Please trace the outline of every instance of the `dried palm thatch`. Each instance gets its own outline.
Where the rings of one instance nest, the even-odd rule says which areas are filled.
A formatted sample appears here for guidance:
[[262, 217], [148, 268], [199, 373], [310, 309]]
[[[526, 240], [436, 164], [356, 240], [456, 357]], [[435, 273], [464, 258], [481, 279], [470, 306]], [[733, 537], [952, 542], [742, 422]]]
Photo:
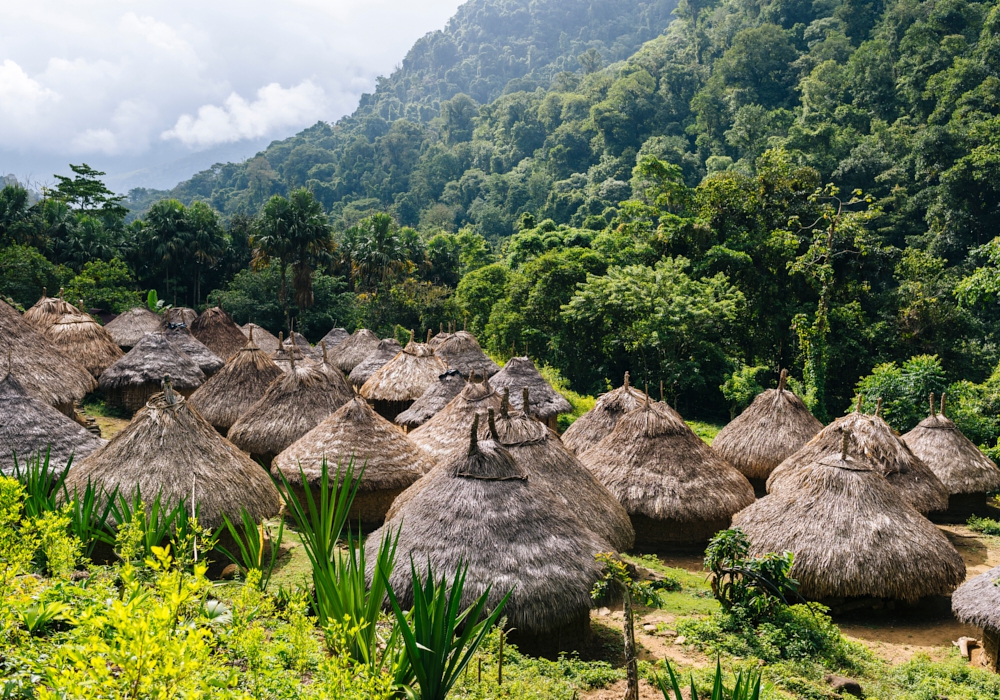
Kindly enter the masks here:
[[136, 307], [121, 314], [104, 326], [105, 330], [109, 333], [116, 344], [127, 351], [136, 345], [146, 333], [159, 331], [160, 325], [160, 317], [147, 309], [140, 307]]
[[407, 435], [435, 461], [440, 463], [467, 445], [469, 427], [477, 413], [486, 414], [489, 408], [499, 410], [501, 403], [501, 396], [493, 387], [489, 378], [481, 382], [470, 381], [460, 393], [430, 419]]
[[45, 330], [45, 335], [68, 357], [72, 358], [96, 378], [108, 367], [124, 355], [121, 349], [114, 341], [108, 332], [88, 315], [83, 313], [65, 314]]
[[466, 386], [466, 379], [456, 370], [451, 369], [438, 376], [437, 382], [429, 387], [409, 408], [396, 416], [394, 422], [409, 431], [422, 425], [447, 406], [449, 402], [459, 394]]
[[280, 495], [268, 475], [254, 462], [223, 437], [176, 393], [154, 395], [126, 427], [107, 444], [70, 469], [66, 481], [68, 492], [83, 491], [89, 481], [111, 493], [116, 487], [121, 494], [135, 494], [136, 488], [148, 503], [158, 494], [168, 508], [184, 500], [190, 514], [198, 507], [200, 524], [212, 528], [222, 525], [224, 514], [238, 521], [242, 507], [258, 522], [276, 515], [281, 507]]
[[282, 372], [264, 351], [258, 348], [252, 336], [240, 351], [230, 358], [223, 368], [209, 379], [190, 396], [189, 404], [194, 408], [221, 433], [225, 434], [233, 423], [252, 405], [263, 397], [268, 387]]
[[15, 309], [0, 300], [0, 358], [10, 357], [11, 367], [10, 372], [26, 390], [45, 403], [72, 417], [73, 405], [96, 387], [97, 383], [92, 375], [62, 352], [46, 337], [23, 319]]
[[[167, 339], [193, 360], [207, 377], [221, 369], [224, 364], [223, 360], [192, 335], [187, 325], [183, 323], [175, 323], [171, 321], [165, 324], [163, 332]], [[176, 317], [175, 310], [169, 310], [168, 317]]]
[[[366, 541], [371, 562], [382, 536], [399, 530], [397, 561], [410, 562], [424, 575], [429, 564], [437, 575], [450, 579], [459, 566], [468, 566], [463, 607], [490, 588], [487, 607], [494, 607], [508, 591], [513, 591], [504, 611], [518, 646], [530, 653], [552, 653], [586, 641], [589, 629], [590, 590], [601, 574], [593, 554], [608, 547], [541, 483], [536, 483], [507, 450], [493, 440], [477, 440], [478, 421], [467, 427], [472, 436], [461, 450], [416, 483], [424, 485], [411, 500]], [[398, 566], [389, 581], [404, 608], [413, 601], [409, 566]]]
[[954, 591], [951, 601], [953, 614], [960, 621], [983, 629], [983, 649], [982, 664], [991, 670], [1000, 671], [1000, 618], [1000, 567], [995, 567], [965, 582]]
[[22, 466], [26, 460], [36, 454], [49, 455], [50, 465], [61, 473], [71, 458], [81, 459], [103, 445], [105, 441], [95, 436], [77, 422], [31, 395], [11, 373], [7, 372], [5, 357], [3, 370], [7, 374], [0, 383], [0, 474], [9, 472], [14, 468], [15, 457]]
[[321, 340], [321, 343], [325, 343], [328, 351], [332, 350], [352, 335], [344, 328], [336, 327], [330, 330]]
[[297, 364], [311, 364], [311, 359], [306, 357], [297, 344], [285, 344], [282, 331], [278, 334], [278, 348], [271, 353], [271, 360], [284, 372], [289, 372], [292, 368], [292, 360]]
[[369, 355], [378, 345], [379, 339], [371, 330], [361, 328], [356, 330], [353, 334], [332, 348], [328, 347], [332, 364], [345, 373], [349, 373]]
[[262, 327], [253, 323], [247, 323], [240, 328], [247, 339], [252, 331], [254, 341], [258, 348], [269, 354], [273, 353], [280, 348], [281, 344], [278, 338]]
[[411, 340], [395, 357], [375, 372], [360, 388], [360, 394], [374, 405], [376, 411], [391, 421], [401, 412], [405, 410], [429, 388], [447, 368], [430, 347], [425, 344], [413, 342], [411, 333]]
[[803, 447], [780, 464], [766, 481], [769, 494], [780, 490], [787, 479], [801, 467], [829, 455], [839, 454], [842, 435], [849, 431], [858, 450], [881, 469], [888, 482], [898, 489], [903, 499], [920, 513], [943, 512], [948, 509], [948, 491], [926, 464], [915, 455], [884, 420], [877, 415], [867, 415], [856, 411], [836, 420], [821, 431]]
[[323, 373], [326, 374], [331, 383], [333, 390], [343, 393], [345, 403], [356, 395], [356, 390], [348, 381], [340, 370], [331, 364], [325, 341], [321, 341], [319, 348], [321, 352], [320, 359], [318, 366]]
[[484, 353], [475, 337], [469, 332], [462, 330], [452, 335], [435, 347], [436, 354], [447, 364], [449, 368], [456, 369], [467, 378], [473, 374], [492, 376], [500, 371], [500, 367]]
[[191, 324], [197, 319], [198, 315], [195, 310], [187, 307], [174, 307], [166, 310], [162, 322], [162, 327], [169, 323], [176, 324], [182, 324], [190, 328]]
[[283, 341], [283, 345], [287, 348], [291, 346], [296, 346], [306, 358], [318, 361], [321, 357], [321, 351], [319, 347], [312, 347], [304, 335], [296, 331], [292, 330], [289, 334]]
[[838, 603], [836, 599], [865, 597], [914, 600], [930, 595], [948, 594], [965, 578], [965, 566], [961, 557], [941, 531], [899, 497], [898, 491], [881, 475], [880, 466], [870, 460], [864, 444], [855, 443], [845, 431], [839, 450], [811, 457], [791, 475], [784, 486], [740, 512], [733, 520], [733, 527], [740, 527], [748, 536], [754, 554], [788, 551], [795, 553], [791, 575], [800, 582], [800, 591], [804, 597]]
[[[572, 411], [572, 405], [545, 380], [528, 357], [512, 357], [501, 371], [492, 377], [491, 381], [498, 390], [507, 387], [511, 390], [512, 406], [538, 419], [549, 423], [551, 428], [555, 428], [555, 422], [558, 414]], [[521, 391], [524, 387], [529, 388], [532, 401], [529, 411], [520, 405]]]
[[751, 480], [760, 495], [764, 493], [764, 481], [779, 464], [799, 449], [824, 427], [809, 411], [800, 398], [786, 388], [787, 370], [781, 370], [778, 389], [768, 389], [757, 396], [749, 407], [721, 430], [712, 442], [713, 449]]
[[453, 334], [444, 330], [443, 324], [441, 324], [441, 329], [439, 332], [428, 339], [427, 344], [436, 350], [439, 346], [451, 338]]
[[69, 314], [77, 314], [81, 311], [68, 302], [64, 301], [62, 297], [64, 289], [60, 289], [58, 297], [47, 297], [47, 288], [43, 288], [43, 293], [39, 300], [25, 312], [23, 318], [37, 330], [44, 332], [48, 326], [57, 321], [63, 316]]
[[314, 363], [301, 363], [295, 362], [291, 370], [272, 381], [261, 399], [250, 406], [231, 426], [227, 435], [230, 441], [268, 466], [274, 457], [312, 429], [331, 413], [351, 399], [331, 383], [327, 375]]
[[348, 378], [353, 386], [360, 387], [375, 373], [402, 351], [402, 347], [395, 338], [382, 339], [369, 356], [351, 371]]
[[578, 455], [582, 453], [611, 433], [620, 418], [643, 404], [646, 398], [645, 393], [630, 386], [628, 372], [625, 372], [623, 386], [599, 397], [592, 409], [574, 421], [561, 437], [564, 444], [569, 450]]
[[121, 407], [133, 412], [142, 408], [153, 394], [158, 393], [164, 377], [169, 376], [176, 391], [187, 397], [205, 382], [205, 375], [194, 361], [169, 340], [163, 332], [148, 333], [136, 346], [102, 373], [98, 387], [104, 393], [107, 405]]
[[376, 527], [383, 522], [387, 509], [398, 495], [433, 467], [434, 463], [395, 426], [380, 416], [361, 397], [355, 397], [278, 455], [273, 462], [272, 472], [276, 477], [280, 471], [291, 485], [295, 494], [303, 504], [302, 474], [312, 488], [318, 487], [325, 459], [333, 472], [333, 465], [347, 465], [353, 457], [357, 472], [364, 467], [358, 486], [358, 492], [348, 519], [353, 522], [361, 521], [364, 528]]
[[642, 406], [623, 416], [610, 434], [580, 456], [580, 460], [619, 501], [630, 515], [636, 534], [636, 546], [700, 544], [727, 527], [733, 515], [754, 501], [753, 490], [746, 478], [719, 456], [692, 431], [675, 411], [665, 404], [650, 402], [647, 397]]
[[221, 307], [213, 307], [206, 310], [190, 324], [190, 330], [193, 336], [206, 346], [212, 352], [223, 360], [227, 360], [241, 350], [247, 341], [240, 328]]

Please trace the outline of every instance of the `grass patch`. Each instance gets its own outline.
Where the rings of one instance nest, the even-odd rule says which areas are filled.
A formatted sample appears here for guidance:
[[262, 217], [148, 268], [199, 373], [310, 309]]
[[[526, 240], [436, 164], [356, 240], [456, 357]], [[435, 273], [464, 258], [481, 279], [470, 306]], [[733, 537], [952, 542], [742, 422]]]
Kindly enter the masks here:
[[711, 446], [714, 439], [723, 426], [716, 424], [699, 421], [685, 421], [698, 437]]
[[130, 420], [132, 416], [125, 409], [118, 407], [111, 407], [107, 406], [103, 396], [98, 392], [86, 395], [81, 403], [81, 407], [87, 415], [111, 418]]
[[658, 590], [657, 594], [661, 601], [661, 609], [669, 613], [680, 615], [707, 615], [719, 610], [719, 605], [713, 596], [705, 573], [693, 572], [680, 568], [667, 566], [654, 555], [621, 555], [624, 560], [651, 573], [659, 580], [672, 580], [679, 586], [674, 590]]

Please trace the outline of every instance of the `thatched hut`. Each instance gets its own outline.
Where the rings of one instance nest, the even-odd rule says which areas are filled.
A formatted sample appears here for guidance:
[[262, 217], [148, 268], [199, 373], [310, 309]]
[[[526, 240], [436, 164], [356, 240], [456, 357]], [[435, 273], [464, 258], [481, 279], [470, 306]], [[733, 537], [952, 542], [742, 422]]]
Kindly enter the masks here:
[[425, 344], [413, 342], [411, 333], [411, 340], [395, 357], [375, 372], [360, 388], [360, 394], [374, 406], [375, 410], [391, 421], [401, 412], [410, 407], [448, 368], [436, 355], [433, 349]]
[[440, 345], [452, 337], [452, 334], [450, 330], [450, 323], [448, 330], [445, 330], [443, 322], [440, 326], [439, 332], [428, 339], [426, 343], [436, 350]]
[[675, 411], [665, 404], [650, 402], [647, 397], [643, 405], [622, 417], [609, 435], [579, 456], [580, 460], [622, 504], [632, 520], [638, 547], [653, 548], [672, 546], [701, 545], [720, 530], [727, 528], [733, 515], [754, 501], [753, 489], [745, 478], [699, 438]]
[[623, 386], [599, 396], [592, 409], [575, 420], [561, 437], [564, 444], [570, 451], [579, 455], [611, 433], [620, 418], [644, 404], [646, 397], [645, 393], [630, 386], [629, 373], [625, 372]]
[[412, 430], [424, 424], [440, 411], [466, 387], [466, 379], [456, 370], [450, 369], [438, 376], [438, 381], [432, 385], [407, 409], [396, 416], [394, 422], [408, 431]]
[[136, 345], [146, 333], [159, 331], [161, 321], [159, 316], [145, 308], [136, 307], [121, 314], [104, 326], [105, 330], [109, 333], [116, 344], [127, 351]]
[[46, 337], [23, 319], [15, 309], [0, 299], [0, 363], [9, 357], [11, 365], [10, 372], [26, 390], [45, 403], [54, 407], [70, 417], [74, 415], [73, 404], [95, 388], [97, 383], [92, 375], [62, 352]]
[[58, 297], [47, 297], [47, 288], [43, 288], [43, 293], [39, 300], [24, 313], [23, 319], [36, 329], [43, 332], [51, 325], [67, 314], [77, 314], [81, 311], [62, 298], [64, 290], [60, 288]]
[[225, 361], [240, 351], [246, 343], [246, 338], [240, 328], [221, 307], [213, 307], [206, 310], [190, 324], [190, 330], [193, 336], [206, 346], [216, 355]]
[[915, 600], [926, 596], [950, 593], [965, 577], [965, 562], [941, 531], [898, 496], [898, 491], [881, 475], [880, 466], [870, 460], [863, 445], [853, 441], [847, 432], [839, 433], [841, 445], [836, 451], [810, 456], [781, 489], [759, 500], [735, 516], [732, 524], [747, 533], [754, 554], [789, 551], [795, 553], [791, 576], [799, 581], [801, 595], [837, 606], [858, 598]]
[[429, 564], [436, 576], [450, 580], [460, 565], [468, 568], [461, 607], [467, 606], [490, 587], [487, 608], [495, 607], [508, 591], [513, 591], [503, 611], [512, 632], [509, 637], [523, 652], [550, 655], [585, 643], [589, 635], [590, 590], [602, 574], [593, 554], [609, 548], [546, 488], [540, 486], [506, 449], [493, 440], [477, 440], [478, 420], [467, 427], [473, 438], [460, 450], [421, 479], [419, 492], [377, 531], [367, 538], [368, 561], [374, 561], [381, 538], [399, 532], [396, 559], [408, 565], [397, 566], [389, 581], [404, 608], [413, 603], [409, 561], [425, 576]]
[[451, 335], [435, 347], [435, 353], [452, 369], [457, 369], [466, 379], [474, 373], [481, 376], [484, 374], [491, 377], [500, 371], [500, 367], [484, 353], [475, 337], [470, 333], [463, 330]]
[[126, 428], [112, 438], [110, 442], [70, 469], [65, 483], [70, 493], [75, 489], [82, 492], [89, 481], [109, 492], [117, 488], [120, 493], [132, 495], [137, 489], [147, 504], [159, 494], [163, 505], [169, 508], [184, 500], [189, 514], [199, 508], [199, 524], [211, 528], [222, 526], [224, 514], [238, 523], [242, 507], [257, 522], [278, 515], [282, 500], [270, 478], [258, 465], [223, 437], [180, 396], [169, 391], [152, 396]]
[[945, 395], [941, 396], [940, 413], [935, 412], [934, 394], [931, 394], [929, 416], [901, 438], [914, 454], [927, 465], [941, 481], [949, 493], [949, 507], [944, 519], [954, 522], [964, 522], [973, 514], [984, 516], [993, 509], [988, 495], [1000, 490], [1000, 469], [969, 440], [952, 420], [945, 415]]
[[783, 461], [803, 446], [824, 427], [822, 423], [813, 416], [800, 398], [786, 388], [787, 370], [781, 370], [777, 389], [768, 389], [757, 396], [752, 404], [718, 433], [712, 443], [712, 447], [750, 480], [758, 496], [766, 495], [766, 481], [771, 472]]
[[225, 434], [233, 423], [255, 403], [263, 397], [268, 387], [282, 372], [264, 351], [258, 348], [252, 336], [240, 351], [231, 357], [223, 368], [209, 379], [190, 396], [189, 403], [221, 433]]
[[351, 370], [348, 379], [355, 387], [360, 387], [375, 373], [402, 351], [402, 347], [395, 338], [388, 338], [381, 341], [367, 358]]
[[277, 478], [279, 471], [288, 480], [296, 496], [303, 503], [302, 473], [313, 490], [319, 486], [323, 460], [327, 461], [330, 474], [335, 476], [338, 466], [345, 467], [353, 457], [356, 475], [364, 467], [358, 486], [358, 491], [349, 516], [351, 522], [361, 522], [363, 528], [368, 529], [381, 525], [389, 507], [398, 495], [432, 468], [434, 464], [400, 429], [379, 415], [361, 397], [355, 397], [333, 413], [277, 456], [273, 461], [272, 472]]
[[185, 396], [189, 396], [206, 381], [205, 375], [194, 361], [169, 340], [163, 332], [145, 334], [141, 341], [126, 354], [103, 372], [98, 384], [109, 406], [120, 407], [132, 412], [137, 411], [143, 407], [152, 395], [159, 392], [164, 377], [169, 376], [174, 390]]
[[296, 343], [286, 344], [284, 341], [283, 332], [279, 332], [277, 349], [270, 353], [271, 360], [284, 372], [289, 372], [292, 368], [292, 362], [294, 359], [295, 364], [307, 364], [312, 363], [312, 359], [307, 357]]
[[769, 494], [781, 489], [786, 480], [798, 469], [825, 456], [839, 454], [842, 433], [850, 432], [858, 450], [881, 469], [888, 482], [898, 489], [903, 499], [920, 513], [945, 512], [948, 508], [948, 491], [926, 464], [915, 455], [892, 428], [880, 416], [863, 414], [857, 410], [829, 424], [803, 447], [780, 464], [766, 481]]
[[269, 354], [273, 353], [280, 348], [281, 344], [278, 338], [262, 327], [253, 323], [247, 323], [240, 328], [246, 338], [249, 338], [252, 331], [255, 344], [263, 351]]
[[345, 373], [349, 373], [359, 364], [378, 346], [379, 338], [371, 331], [361, 327], [348, 337], [332, 348], [328, 346], [328, 350], [332, 364]]
[[273, 458], [315, 427], [325, 418], [353, 397], [342, 392], [315, 363], [293, 362], [291, 370], [272, 381], [263, 396], [246, 410], [232, 425], [227, 434], [228, 439], [266, 466], [270, 466]]
[[186, 307], [174, 307], [167, 310], [163, 317], [163, 328], [167, 323], [182, 324], [190, 328], [191, 324], [197, 319], [198, 314], [194, 309]]
[[491, 386], [491, 381], [487, 378], [481, 382], [471, 381], [467, 383], [460, 393], [430, 419], [418, 427], [408, 433], [409, 437], [434, 460], [440, 464], [457, 451], [461, 451], [467, 445], [468, 429], [477, 413], [485, 415], [491, 407], [497, 412], [501, 405], [501, 395]]
[[[554, 431], [557, 427], [558, 414], [572, 411], [572, 405], [547, 382], [527, 356], [510, 359], [502, 370], [492, 377], [491, 381], [498, 390], [508, 387], [511, 393], [512, 405], [519, 410], [525, 411], [528, 415], [547, 423]], [[529, 411], [520, 405], [521, 391], [524, 387], [529, 388], [532, 402]]]
[[321, 343], [325, 343], [328, 351], [332, 350], [352, 335], [344, 328], [336, 327], [330, 330], [321, 340]]
[[163, 332], [167, 339], [175, 345], [198, 365], [206, 376], [210, 376], [223, 367], [224, 361], [200, 341], [191, 334], [188, 324], [179, 320], [182, 316], [183, 309], [172, 309], [167, 312], [165, 322], [163, 326]]
[[124, 355], [123, 351], [114, 341], [108, 332], [88, 315], [84, 313], [65, 314], [47, 327], [44, 333], [66, 356], [71, 358], [82, 366], [96, 378], [108, 367]]
[[289, 334], [283, 341], [283, 345], [287, 348], [291, 346], [296, 346], [306, 358], [317, 361], [321, 358], [321, 352], [320, 348], [311, 346], [307, 338], [299, 332], [292, 330]]
[[953, 614], [961, 622], [979, 627], [983, 631], [981, 664], [994, 672], [1000, 671], [1000, 565], [965, 582], [954, 591], [951, 600]]
[[37, 454], [48, 455], [50, 465], [60, 473], [72, 458], [78, 461], [103, 445], [105, 441], [94, 435], [77, 422], [30, 394], [6, 367], [7, 358], [3, 358], [5, 376], [0, 382], [0, 474], [12, 472], [15, 458], [23, 466], [26, 460]]

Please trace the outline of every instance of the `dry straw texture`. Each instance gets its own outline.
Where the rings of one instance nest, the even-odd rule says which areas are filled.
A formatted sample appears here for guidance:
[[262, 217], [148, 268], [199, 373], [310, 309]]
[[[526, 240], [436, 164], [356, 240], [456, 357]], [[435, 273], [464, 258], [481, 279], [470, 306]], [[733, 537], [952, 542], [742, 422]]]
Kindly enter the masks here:
[[224, 364], [223, 360], [192, 335], [189, 329], [185, 325], [169, 324], [163, 332], [167, 339], [197, 364], [206, 376], [210, 376], [222, 368]]
[[964, 623], [973, 625], [993, 633], [1000, 632], [1000, 588], [997, 584], [1000, 579], [1000, 565], [967, 581], [956, 589], [952, 596], [952, 610], [956, 618]]
[[438, 345], [432, 345], [437, 355], [452, 369], [456, 369], [467, 378], [473, 374], [491, 376], [500, 371], [500, 367], [484, 353], [475, 337], [470, 333], [463, 330], [451, 335]]
[[332, 350], [348, 338], [350, 334], [346, 329], [338, 327], [334, 327], [321, 339], [321, 343], [325, 343], [328, 351]]
[[15, 455], [21, 466], [30, 457], [40, 452], [43, 456], [48, 451], [51, 465], [61, 470], [72, 456], [79, 461], [106, 442], [95, 436], [78, 423], [57, 410], [30, 395], [12, 374], [8, 374], [0, 383], [0, 473], [8, 472], [13, 468]]
[[97, 386], [94, 377], [81, 366], [67, 357], [41, 333], [25, 321], [15, 309], [0, 300], [0, 362], [4, 372], [8, 372], [7, 361], [11, 363], [10, 371], [23, 387], [45, 403], [56, 407], [65, 413], [70, 413], [74, 402], [80, 400]]
[[712, 442], [712, 448], [750, 479], [766, 479], [779, 464], [803, 446], [823, 428], [823, 424], [813, 416], [799, 397], [784, 387], [787, 372], [782, 370], [778, 389], [768, 389], [757, 396], [749, 407], [721, 430]]
[[148, 334], [124, 356], [103, 372], [99, 382], [99, 387], [111, 405], [120, 405], [131, 411], [138, 411], [153, 394], [157, 393], [165, 376], [169, 376], [175, 390], [188, 395], [204, 383], [205, 375], [194, 361], [168, 340], [163, 332]]
[[227, 360], [241, 350], [247, 341], [240, 328], [225, 311], [218, 307], [213, 307], [205, 311], [190, 324], [191, 334], [201, 342], [220, 358]]
[[378, 345], [379, 339], [371, 330], [361, 328], [356, 330], [353, 334], [333, 348], [328, 347], [331, 363], [345, 373], [349, 373], [369, 355]]
[[427, 344], [436, 349], [443, 343], [452, 337], [452, 333], [442, 330], [433, 336], [428, 340]]
[[138, 489], [147, 505], [160, 493], [163, 502], [169, 506], [185, 500], [189, 512], [193, 512], [192, 498], [200, 509], [200, 524], [214, 528], [222, 524], [223, 513], [238, 521], [242, 507], [258, 522], [277, 515], [281, 504], [279, 493], [269, 477], [259, 466], [225, 439], [179, 396], [172, 405], [160, 394], [153, 397], [124, 430], [117, 434], [109, 443], [69, 470], [66, 485], [71, 494], [75, 488], [82, 493], [88, 480], [110, 492], [117, 487], [121, 493], [132, 495]]
[[746, 531], [755, 554], [789, 551], [794, 553], [792, 576], [800, 582], [801, 595], [814, 599], [870, 597], [913, 600], [929, 595], [948, 594], [966, 577], [962, 558], [938, 528], [898, 497], [898, 493], [855, 444], [846, 455], [837, 452], [807, 461], [779, 491], [766, 496], [735, 516], [732, 525]]
[[520, 410], [525, 410], [521, 403], [521, 390], [526, 387], [530, 389], [531, 403], [529, 414], [545, 421], [560, 414], [570, 412], [572, 407], [568, 400], [551, 387], [538, 371], [529, 357], [515, 357], [508, 361], [504, 368], [490, 379], [498, 390], [508, 387], [510, 391], [512, 406]]
[[121, 349], [114, 341], [109, 333], [88, 315], [83, 313], [65, 314], [45, 330], [45, 335], [66, 355], [82, 366], [96, 378], [100, 377], [104, 370], [124, 355]]
[[850, 433], [857, 450], [880, 469], [890, 484], [897, 488], [905, 501], [922, 514], [948, 510], [948, 491], [926, 464], [913, 453], [886, 422], [878, 416], [854, 412], [838, 419], [821, 431], [803, 447], [780, 464], [767, 480], [768, 493], [779, 491], [786, 480], [800, 468], [827, 456], [840, 454], [842, 437], [845, 432]]
[[278, 348], [271, 353], [271, 359], [283, 372], [287, 372], [291, 371], [293, 358], [296, 364], [309, 364], [313, 361], [305, 355], [297, 344], [285, 344], [283, 337], [283, 333], [279, 332], [278, 339]]
[[189, 404], [217, 429], [223, 433], [253, 404], [262, 398], [271, 382], [282, 375], [281, 371], [264, 351], [258, 348], [252, 339], [247, 341], [244, 347], [230, 359], [222, 369], [209, 379], [190, 396]]
[[641, 406], [645, 402], [646, 394], [630, 386], [629, 381], [629, 373], [625, 373], [623, 386], [599, 397], [593, 408], [575, 421], [565, 432], [561, 438], [566, 447], [576, 454], [580, 455], [605, 437], [610, 434], [621, 417]]
[[246, 339], [249, 338], [252, 330], [254, 343], [262, 350], [270, 354], [279, 349], [280, 345], [278, 338], [262, 327], [253, 323], [248, 323], [240, 327]]
[[166, 311], [163, 318], [163, 323], [183, 324], [188, 327], [196, 320], [198, 316], [197, 312], [193, 309], [185, 307], [176, 307]]
[[434, 350], [425, 344], [416, 343], [411, 340], [401, 352], [374, 373], [361, 387], [360, 394], [369, 401], [379, 401], [395, 403], [412, 402], [419, 398], [431, 386], [435, 383], [440, 375], [447, 370], [447, 366], [435, 355]]
[[476, 413], [486, 414], [489, 408], [498, 411], [501, 405], [501, 396], [492, 386], [489, 379], [483, 382], [469, 382], [459, 394], [429, 420], [408, 434], [414, 442], [439, 464], [456, 452], [468, 446], [468, 432]]
[[394, 422], [398, 425], [411, 430], [421, 426], [446, 407], [466, 386], [466, 381], [458, 371], [451, 369], [438, 376], [438, 381], [432, 385], [406, 410], [395, 417]]
[[354, 386], [360, 387], [374, 374], [403, 350], [400, 344], [394, 338], [382, 339], [376, 347], [365, 360], [360, 363], [350, 372], [349, 379]]
[[161, 320], [158, 315], [142, 307], [136, 307], [121, 314], [104, 326], [116, 344], [127, 350], [135, 346], [146, 333], [155, 332], [160, 329]]
[[59, 289], [61, 294], [57, 297], [48, 297], [45, 289], [41, 298], [31, 307], [25, 313], [23, 318], [37, 330], [44, 332], [51, 324], [57, 322], [63, 315], [80, 313], [80, 310], [62, 299], [63, 290]]
[[296, 346], [307, 358], [319, 361], [322, 354], [320, 347], [312, 347], [306, 337], [300, 333], [294, 330], [282, 341], [286, 349], [291, 346]]

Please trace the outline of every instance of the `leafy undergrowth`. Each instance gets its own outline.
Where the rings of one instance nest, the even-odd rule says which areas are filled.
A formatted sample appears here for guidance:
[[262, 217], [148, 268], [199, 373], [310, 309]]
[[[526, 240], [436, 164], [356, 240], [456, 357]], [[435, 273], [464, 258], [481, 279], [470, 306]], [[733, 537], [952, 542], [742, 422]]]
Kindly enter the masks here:
[[980, 533], [993, 536], [1000, 536], [1000, 521], [989, 518], [983, 518], [972, 516], [967, 520], [967, 525], [970, 530]]

